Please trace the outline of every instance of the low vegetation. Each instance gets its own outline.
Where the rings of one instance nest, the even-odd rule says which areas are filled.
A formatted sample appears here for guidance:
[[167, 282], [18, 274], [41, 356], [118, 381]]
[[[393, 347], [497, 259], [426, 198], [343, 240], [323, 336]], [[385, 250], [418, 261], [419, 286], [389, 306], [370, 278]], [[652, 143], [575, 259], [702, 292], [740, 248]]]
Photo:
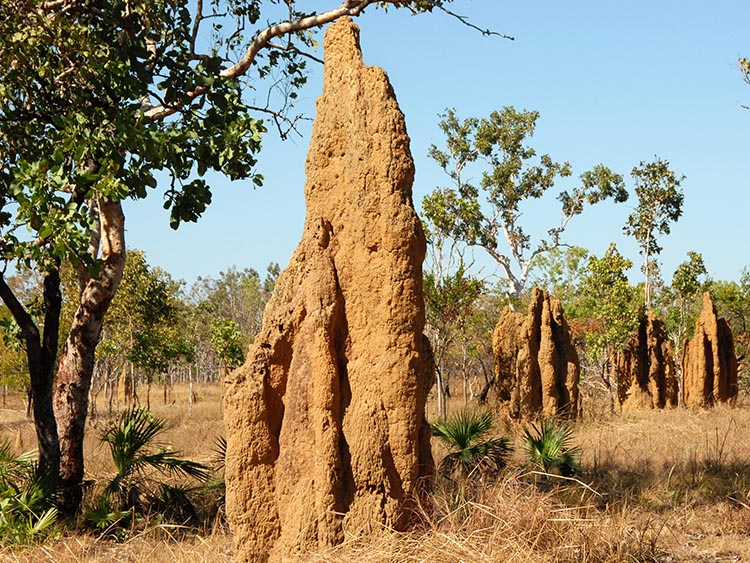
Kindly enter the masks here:
[[[323, 552], [301, 556], [300, 563], [378, 562], [455, 562], [720, 563], [740, 561], [750, 550], [750, 411], [742, 401], [736, 408], [652, 411], [628, 415], [606, 415], [565, 426], [546, 421], [527, 426], [450, 405], [451, 412], [465, 412], [464, 423], [490, 428], [470, 441], [476, 445], [505, 438], [507, 447], [502, 458], [507, 465], [490, 479], [453, 473], [453, 488], [440, 484], [418, 506], [416, 525], [409, 534], [386, 531], [376, 537], [352, 532], [343, 545]], [[101, 563], [136, 563], [157, 561], [230, 563], [232, 544], [217, 504], [221, 488], [214, 488], [211, 498], [201, 495], [212, 483], [188, 478], [185, 483], [201, 519], [183, 524], [147, 511], [116, 534], [92, 526], [73, 533], [58, 524], [48, 528], [44, 539], [0, 548], [1, 562]], [[149, 447], [139, 451], [146, 456], [160, 453], [158, 442], [172, 455], [208, 466], [213, 466], [222, 425], [218, 385], [196, 386], [191, 416], [187, 411], [187, 387], [173, 388], [174, 404], [154, 406], [154, 419], [166, 421]], [[91, 507], [113, 478], [112, 454], [101, 438], [125, 417], [95, 419], [87, 446], [91, 469], [88, 502]], [[0, 410], [0, 423], [7, 440], [33, 445], [33, 424], [25, 418], [20, 397], [10, 395], [8, 408]], [[559, 442], [574, 462], [568, 475], [547, 461], [547, 466], [530, 453], [532, 443], [551, 458]], [[455, 444], [435, 436], [433, 446], [437, 463], [457, 450]], [[178, 484], [158, 470], [138, 485], [158, 492], [157, 483]], [[13, 460], [19, 455], [8, 445]]]

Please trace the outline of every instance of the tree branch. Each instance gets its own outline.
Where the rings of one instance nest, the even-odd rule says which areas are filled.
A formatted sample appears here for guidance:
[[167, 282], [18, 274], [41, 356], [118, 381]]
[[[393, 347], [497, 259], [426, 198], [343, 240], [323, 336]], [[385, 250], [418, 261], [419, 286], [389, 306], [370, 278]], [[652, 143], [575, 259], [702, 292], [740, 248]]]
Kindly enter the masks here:
[[21, 330], [28, 347], [32, 342], [37, 348], [40, 344], [39, 337], [39, 330], [31, 316], [17, 298], [8, 285], [3, 275], [0, 275], [0, 298], [3, 301]]
[[[271, 43], [275, 38], [322, 26], [346, 16], [353, 17], [359, 16], [365, 8], [377, 2], [377, 0], [344, 0], [339, 7], [320, 14], [313, 14], [300, 19], [283, 22], [272, 25], [257, 33], [243, 56], [237, 63], [219, 72], [219, 77], [233, 79], [244, 75], [253, 63], [259, 52], [268, 47], [281, 48], [289, 51], [290, 48], [280, 47]], [[179, 111], [180, 107], [160, 105], [146, 108], [143, 115], [147, 120], [158, 120], [163, 119]], [[482, 29], [468, 21], [465, 17], [453, 13], [444, 8], [440, 7], [446, 13], [456, 18], [464, 24], [478, 31], [484, 35], [494, 35], [513, 40], [513, 38], [487, 29]], [[208, 87], [201, 86], [186, 94], [186, 100], [191, 100], [204, 94], [208, 91]], [[401, 4], [409, 4], [409, 0], [383, 0], [387, 3], [396, 5]], [[291, 46], [291, 50], [320, 62], [320, 60]], [[49, 2], [50, 6], [58, 2]], [[61, 0], [60, 4], [65, 3]]]
[[436, 6], [442, 11], [448, 15], [460, 21], [464, 25], [478, 31], [483, 35], [488, 36], [496, 36], [513, 41], [516, 39], [512, 36], [510, 36], [485, 28], [483, 29], [469, 21], [467, 17], [455, 13], [442, 6]]
[[[356, 17], [369, 5], [377, 0], [346, 0], [337, 8], [321, 14], [315, 14], [296, 20], [275, 24], [259, 32], [252, 41], [242, 58], [235, 64], [219, 73], [220, 78], [236, 78], [245, 74], [252, 64], [260, 51], [267, 47], [274, 38], [324, 25], [345, 16]], [[148, 109], [144, 113], [145, 118], [151, 120], [158, 120], [163, 119], [177, 112], [179, 108], [175, 107], [156, 106]], [[187, 99], [191, 100], [208, 92], [208, 87], [201, 86], [186, 94]], [[402, 0], [393, 0], [393, 4], [406, 3]]]
[[300, 55], [310, 59], [321, 64], [324, 64], [324, 60], [312, 54], [302, 50], [298, 48], [292, 44], [284, 45], [280, 45], [269, 41], [268, 47], [279, 50], [284, 51], [289, 51], [294, 52]]

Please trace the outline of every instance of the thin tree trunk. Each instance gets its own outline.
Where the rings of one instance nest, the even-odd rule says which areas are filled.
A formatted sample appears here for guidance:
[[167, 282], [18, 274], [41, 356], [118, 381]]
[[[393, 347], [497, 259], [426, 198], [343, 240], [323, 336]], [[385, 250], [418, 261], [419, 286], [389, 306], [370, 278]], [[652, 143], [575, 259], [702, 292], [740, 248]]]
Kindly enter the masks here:
[[121, 281], [125, 263], [124, 218], [120, 202], [98, 201], [101, 242], [101, 253], [103, 264], [96, 279], [81, 272], [81, 299], [59, 362], [54, 399], [54, 405], [60, 444], [60, 476], [63, 483], [59, 506], [64, 515], [75, 515], [80, 507], [84, 472], [83, 445], [84, 432], [88, 408], [88, 395], [93, 374], [95, 349], [99, 341], [104, 316]]
[[32, 318], [10, 289], [2, 275], [0, 275], [0, 296], [21, 329], [25, 344], [30, 380], [30, 405], [33, 413], [39, 452], [39, 474], [58, 475], [60, 456], [58, 436], [53, 408], [53, 375], [59, 336], [59, 321], [62, 303], [58, 265], [56, 265], [45, 274], [43, 284], [43, 297], [45, 305], [44, 330], [42, 335]]

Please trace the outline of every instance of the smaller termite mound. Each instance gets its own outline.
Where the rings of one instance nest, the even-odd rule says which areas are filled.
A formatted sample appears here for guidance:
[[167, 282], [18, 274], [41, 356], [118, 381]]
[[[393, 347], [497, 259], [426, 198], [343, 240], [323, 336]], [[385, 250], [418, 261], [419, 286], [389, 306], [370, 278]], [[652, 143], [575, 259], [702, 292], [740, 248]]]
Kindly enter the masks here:
[[637, 333], [621, 352], [615, 354], [612, 360], [612, 379], [617, 382], [618, 402], [623, 412], [629, 412], [646, 409], [672, 408], [678, 406], [679, 388], [673, 350], [667, 336], [664, 323], [652, 312], [648, 312], [639, 325]]
[[738, 366], [731, 329], [724, 318], [719, 318], [710, 294], [706, 292], [703, 296], [703, 308], [696, 325], [693, 338], [685, 342], [682, 361], [684, 381], [683, 397], [685, 406], [705, 407], [734, 400], [738, 392]]
[[503, 312], [493, 334], [494, 370], [498, 397], [504, 410], [513, 418], [556, 417], [577, 418], [580, 414], [578, 383], [580, 374], [579, 358], [572, 341], [571, 334], [560, 301], [539, 289], [534, 289], [527, 314], [512, 311], [508, 306]]

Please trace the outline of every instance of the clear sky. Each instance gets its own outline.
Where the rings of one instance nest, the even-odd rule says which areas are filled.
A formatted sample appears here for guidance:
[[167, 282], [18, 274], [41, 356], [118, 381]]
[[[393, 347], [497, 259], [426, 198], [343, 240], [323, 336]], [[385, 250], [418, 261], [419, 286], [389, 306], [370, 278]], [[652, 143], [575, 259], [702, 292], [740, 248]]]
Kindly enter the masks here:
[[[575, 176], [601, 162], [624, 175], [632, 193], [631, 168], [658, 155], [670, 162], [674, 171], [685, 175], [683, 217], [661, 241], [665, 281], [691, 249], [702, 253], [710, 274], [716, 279], [737, 279], [750, 258], [745, 246], [750, 240], [748, 212], [750, 169], [750, 111], [740, 107], [750, 103], [750, 87], [743, 82], [737, 66], [738, 55], [750, 56], [750, 4], [749, 0], [553, 1], [505, 2], [498, 0], [456, 0], [449, 8], [478, 24], [515, 37], [515, 41], [483, 36], [441, 13], [413, 17], [404, 11], [370, 10], [359, 18], [365, 63], [386, 68], [406, 119], [417, 170], [413, 197], [418, 210], [423, 196], [450, 180], [426, 154], [431, 144], [442, 144], [437, 117], [447, 107], [454, 107], [461, 117], [482, 117], [507, 105], [541, 112], [532, 146], [558, 161], [570, 161]], [[127, 245], [146, 251], [149, 262], [191, 283], [198, 276], [215, 275], [232, 265], [255, 268], [262, 273], [271, 260], [286, 265], [300, 238], [304, 220], [304, 165], [311, 124], [302, 124], [302, 137], [281, 143], [271, 131], [264, 142], [258, 170], [266, 176], [262, 189], [217, 178], [212, 182], [214, 201], [198, 224], [187, 224], [172, 232], [160, 193], [152, 193], [148, 201], [129, 202], [126, 207]], [[612, 241], [630, 259], [640, 264], [637, 246], [621, 233], [632, 204], [595, 206], [573, 220], [564, 240], [601, 255]], [[529, 207], [522, 220], [531, 232], [542, 233], [559, 222], [559, 212], [554, 204]], [[297, 107], [314, 117], [314, 101], [321, 91], [321, 68], [316, 64]], [[490, 272], [492, 263], [477, 252], [477, 263]]]

